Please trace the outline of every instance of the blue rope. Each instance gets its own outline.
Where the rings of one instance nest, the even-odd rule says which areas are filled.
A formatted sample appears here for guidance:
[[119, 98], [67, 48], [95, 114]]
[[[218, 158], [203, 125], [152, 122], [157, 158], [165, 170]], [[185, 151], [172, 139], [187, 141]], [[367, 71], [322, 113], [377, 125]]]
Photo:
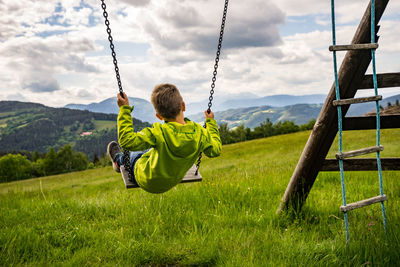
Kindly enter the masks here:
[[[343, 148], [342, 143], [343, 136], [342, 117], [342, 110], [340, 105], [337, 106], [338, 118], [339, 141], [339, 153], [342, 153]], [[333, 51], [334, 74], [335, 76], [335, 85], [336, 99], [340, 101], [340, 94], [338, 78], [337, 64], [337, 60], [336, 51]], [[339, 158], [339, 164], [341, 180], [342, 197], [343, 201], [343, 206], [346, 206], [346, 197], [345, 182], [344, 175], [343, 160]], [[331, 0], [331, 7], [332, 29], [332, 35], [333, 45], [336, 45], [336, 41], [335, 20], [335, 15], [334, 0]], [[347, 212], [344, 213], [346, 236], [346, 242], [349, 242], [349, 238], [348, 219]]]
[[[371, 0], [371, 43], [375, 43], [375, 0]], [[373, 80], [375, 95], [376, 97], [378, 94], [378, 90], [376, 70], [375, 49], [372, 49], [371, 52], [372, 60]], [[376, 139], [377, 146], [380, 146], [380, 112], [379, 101], [376, 101], [376, 121], [377, 141]], [[379, 178], [380, 195], [382, 196], [384, 194], [383, 189], [383, 185], [382, 170], [380, 156], [380, 150], [377, 153], [377, 162]], [[382, 213], [385, 232], [387, 231], [386, 224], [386, 215], [384, 202], [382, 200], [381, 205]]]
[[[343, 132], [342, 109], [340, 105], [337, 108], [338, 116], [339, 150], [339, 154], [341, 154], [343, 150]], [[340, 94], [338, 78], [337, 64], [337, 60], [336, 51], [333, 51], [334, 74], [335, 76], [335, 85], [336, 99], [340, 101]], [[339, 159], [339, 165], [341, 180], [341, 185], [343, 202], [343, 206], [346, 206], [346, 195], [344, 174], [343, 161], [342, 159]], [[375, 43], [375, 0], [371, 0], [371, 43]], [[375, 54], [375, 49], [372, 49], [371, 52], [372, 59], [373, 79], [374, 88], [376, 97], [378, 95], [378, 91], [376, 71]], [[335, 17], [334, 0], [331, 0], [331, 8], [332, 30], [332, 37], [333, 45], [336, 45]], [[380, 146], [380, 116], [379, 99], [376, 102], [376, 111], [377, 113], [376, 118], [377, 140], [377, 146]], [[382, 170], [380, 156], [380, 150], [377, 153], [377, 164], [378, 168], [379, 178], [380, 195], [383, 195], [383, 187]], [[346, 231], [346, 242], [348, 243], [349, 239], [348, 218], [347, 212], [344, 212], [345, 225]], [[384, 227], [386, 233], [386, 215], [384, 202], [382, 200], [381, 204], [383, 219]]]

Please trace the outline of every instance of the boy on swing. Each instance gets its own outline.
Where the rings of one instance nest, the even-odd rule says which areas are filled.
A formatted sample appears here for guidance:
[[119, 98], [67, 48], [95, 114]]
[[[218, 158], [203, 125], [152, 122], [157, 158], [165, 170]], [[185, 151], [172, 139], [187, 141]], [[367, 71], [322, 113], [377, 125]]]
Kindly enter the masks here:
[[[216, 157], [220, 155], [222, 145], [217, 124], [214, 118], [213, 112], [205, 113], [206, 128], [184, 117], [185, 105], [178, 89], [173, 84], [160, 84], [155, 87], [151, 96], [151, 100], [156, 112], [156, 117], [166, 123], [154, 123], [152, 127], [146, 128], [139, 132], [134, 132], [131, 114], [134, 107], [130, 107], [127, 95], [123, 92], [124, 98], [117, 94], [117, 103], [120, 108], [118, 118], [118, 141], [122, 148], [130, 151], [130, 165], [133, 175], [133, 182], [146, 191], [152, 193], [163, 193], [180, 183], [186, 173], [196, 161], [200, 151], [209, 157]], [[123, 164], [123, 155], [116, 141], [108, 143], [107, 153], [112, 161], [114, 170], [118, 172]]]

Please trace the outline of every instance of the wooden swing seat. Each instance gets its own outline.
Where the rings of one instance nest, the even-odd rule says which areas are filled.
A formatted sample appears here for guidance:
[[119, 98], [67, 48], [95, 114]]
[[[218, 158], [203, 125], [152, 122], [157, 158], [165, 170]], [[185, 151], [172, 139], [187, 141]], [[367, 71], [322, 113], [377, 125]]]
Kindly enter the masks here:
[[[182, 180], [181, 183], [200, 182], [202, 181], [202, 177], [199, 171], [197, 175], [196, 174], [196, 165], [193, 165], [188, 171]], [[129, 175], [128, 171], [123, 167], [125, 166], [121, 166], [120, 169], [121, 173], [125, 186], [127, 189], [134, 188], [138, 188], [138, 186], [130, 181], [129, 179]]]

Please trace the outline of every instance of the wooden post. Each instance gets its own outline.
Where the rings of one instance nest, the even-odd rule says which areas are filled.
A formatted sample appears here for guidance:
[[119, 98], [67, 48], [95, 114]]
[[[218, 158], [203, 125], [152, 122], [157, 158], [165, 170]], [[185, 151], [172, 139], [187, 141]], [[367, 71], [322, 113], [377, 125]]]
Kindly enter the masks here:
[[[284, 194], [279, 208], [278, 213], [290, 207], [296, 209], [300, 208], [307, 197], [312, 187], [335, 137], [337, 132], [337, 108], [333, 106], [332, 102], [336, 99], [335, 94], [335, 85], [333, 84], [305, 147], [294, 172]], [[347, 52], [340, 68], [338, 76], [341, 95], [341, 98], [353, 98], [363, 78], [371, 60], [371, 52], [368, 50], [353, 50]], [[371, 39], [370, 34], [370, 25], [371, 9], [369, 4], [360, 23], [351, 43], [352, 44], [370, 43]], [[377, 25], [387, 5], [389, 0], [376, 0], [376, 23]], [[342, 107], [343, 117], [347, 112], [348, 106]]]

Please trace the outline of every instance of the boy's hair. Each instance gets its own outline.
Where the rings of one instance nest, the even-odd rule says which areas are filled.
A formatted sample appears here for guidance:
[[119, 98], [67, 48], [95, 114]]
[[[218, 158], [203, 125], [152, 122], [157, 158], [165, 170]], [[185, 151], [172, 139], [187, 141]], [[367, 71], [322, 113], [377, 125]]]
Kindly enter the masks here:
[[165, 119], [175, 119], [181, 111], [183, 99], [179, 91], [175, 85], [166, 83], [164, 84], [160, 84], [155, 87], [152, 93], [151, 97], [151, 101], [157, 113]]

